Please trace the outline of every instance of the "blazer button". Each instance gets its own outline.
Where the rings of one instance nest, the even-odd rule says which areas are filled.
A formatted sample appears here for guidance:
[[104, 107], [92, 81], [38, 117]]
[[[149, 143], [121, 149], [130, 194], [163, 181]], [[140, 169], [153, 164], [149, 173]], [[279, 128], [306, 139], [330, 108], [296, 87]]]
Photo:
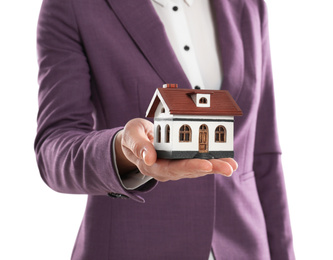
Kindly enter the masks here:
[[109, 196], [113, 198], [128, 199], [129, 197], [125, 195], [116, 193], [111, 192], [113, 193], [108, 193], [108, 197]]

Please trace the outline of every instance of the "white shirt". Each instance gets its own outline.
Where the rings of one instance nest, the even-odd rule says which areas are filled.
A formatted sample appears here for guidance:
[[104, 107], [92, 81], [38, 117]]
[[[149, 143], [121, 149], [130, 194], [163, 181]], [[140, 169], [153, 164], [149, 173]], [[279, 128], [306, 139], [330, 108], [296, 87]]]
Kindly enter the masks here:
[[203, 89], [220, 89], [222, 81], [222, 70], [215, 33], [213, 17], [209, 1], [207, 0], [152, 0], [152, 3], [159, 17], [162, 22], [171, 45], [183, 69], [193, 88], [197, 86]]

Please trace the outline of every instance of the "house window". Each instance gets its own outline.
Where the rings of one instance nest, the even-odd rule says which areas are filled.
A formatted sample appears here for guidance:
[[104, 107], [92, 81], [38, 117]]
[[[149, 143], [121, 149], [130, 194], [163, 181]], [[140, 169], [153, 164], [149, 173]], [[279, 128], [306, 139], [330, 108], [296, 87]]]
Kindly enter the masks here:
[[170, 143], [170, 126], [168, 125], [166, 125], [165, 130], [165, 143]]
[[191, 127], [188, 125], [185, 125], [181, 126], [181, 127], [179, 131], [179, 142], [191, 142], [191, 137], [192, 139], [191, 132]]
[[215, 129], [215, 142], [226, 142], [226, 130], [224, 126], [221, 125], [219, 126]]
[[161, 113], [165, 113], [165, 108], [162, 108], [161, 111]]
[[157, 125], [156, 132], [156, 142], [159, 143], [161, 142], [161, 129], [160, 125]]
[[207, 98], [203, 97], [201, 99], [200, 97], [199, 103], [202, 104], [207, 104]]

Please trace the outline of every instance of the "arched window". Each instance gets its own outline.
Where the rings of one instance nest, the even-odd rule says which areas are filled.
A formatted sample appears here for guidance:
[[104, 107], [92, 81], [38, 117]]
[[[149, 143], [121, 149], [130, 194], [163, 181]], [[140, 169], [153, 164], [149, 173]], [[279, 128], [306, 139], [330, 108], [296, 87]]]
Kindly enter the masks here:
[[221, 125], [219, 126], [215, 129], [215, 142], [226, 142], [226, 130], [224, 126]]
[[165, 130], [165, 143], [170, 143], [170, 126], [168, 125], [166, 125]]
[[156, 132], [156, 142], [159, 143], [161, 142], [161, 129], [160, 125], [157, 125]]
[[180, 127], [179, 134], [179, 142], [191, 142], [191, 137], [192, 139], [191, 132], [191, 127], [188, 125], [184, 125]]
[[163, 107], [162, 106], [161, 113], [165, 113], [165, 108]]
[[200, 98], [199, 103], [202, 104], [207, 104], [207, 99], [205, 97], [201, 97], [203, 98]]

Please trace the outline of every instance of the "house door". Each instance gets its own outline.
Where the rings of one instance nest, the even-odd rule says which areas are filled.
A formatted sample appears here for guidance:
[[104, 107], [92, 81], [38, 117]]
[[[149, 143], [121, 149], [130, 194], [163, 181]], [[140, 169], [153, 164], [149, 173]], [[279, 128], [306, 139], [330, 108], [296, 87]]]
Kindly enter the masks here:
[[202, 153], [207, 153], [208, 151], [208, 129], [207, 125], [204, 124], [200, 126], [199, 131], [199, 152]]

